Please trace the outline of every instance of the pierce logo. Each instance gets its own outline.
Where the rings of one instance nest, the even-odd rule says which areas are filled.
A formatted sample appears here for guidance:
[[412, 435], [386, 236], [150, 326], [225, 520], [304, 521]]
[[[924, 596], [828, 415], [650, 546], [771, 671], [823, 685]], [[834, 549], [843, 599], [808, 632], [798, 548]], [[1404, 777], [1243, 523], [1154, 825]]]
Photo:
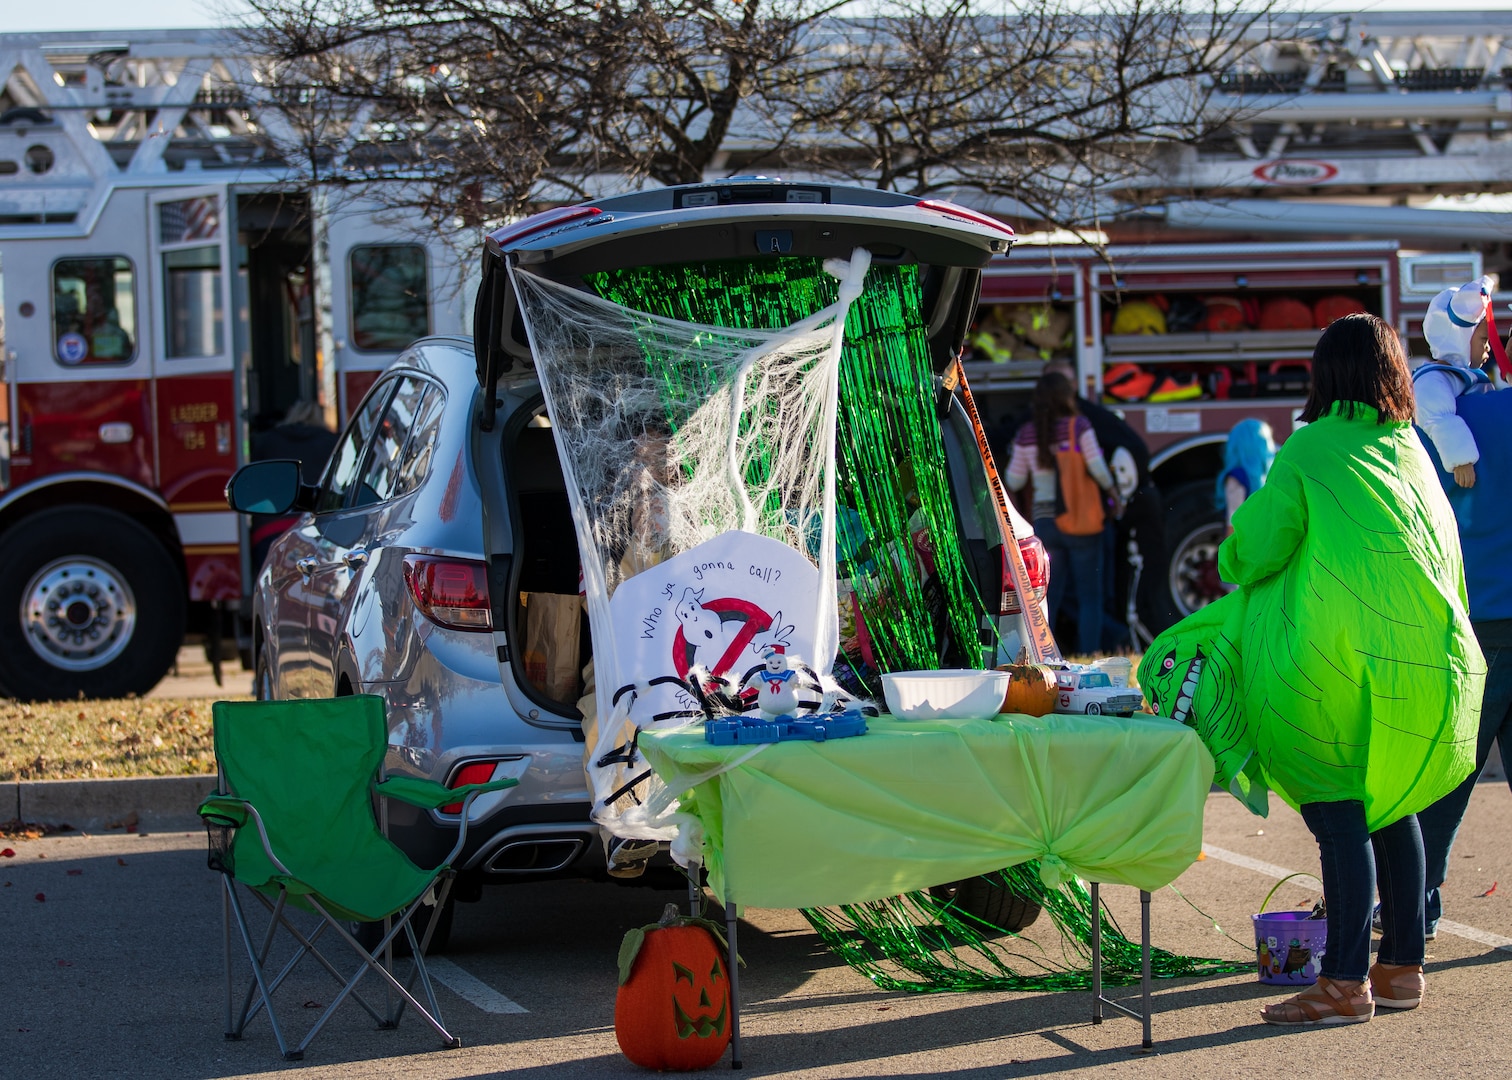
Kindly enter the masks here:
[[1338, 176], [1338, 167], [1328, 162], [1312, 160], [1287, 159], [1269, 162], [1254, 169], [1252, 174], [1263, 183], [1290, 185], [1313, 185], [1326, 182]]

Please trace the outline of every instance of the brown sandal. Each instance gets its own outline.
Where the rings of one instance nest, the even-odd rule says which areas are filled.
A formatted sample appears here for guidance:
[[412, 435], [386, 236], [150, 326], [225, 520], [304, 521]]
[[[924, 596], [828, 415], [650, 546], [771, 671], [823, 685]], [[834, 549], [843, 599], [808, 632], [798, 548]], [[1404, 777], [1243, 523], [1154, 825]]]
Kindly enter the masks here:
[[1370, 968], [1369, 977], [1373, 998], [1379, 1007], [1400, 1010], [1409, 1010], [1419, 1006], [1425, 993], [1425, 981], [1422, 965], [1392, 965], [1377, 963]]
[[1367, 1022], [1375, 1015], [1370, 982], [1337, 982], [1320, 975], [1315, 985], [1285, 1001], [1265, 1006], [1262, 1010], [1262, 1018], [1266, 1023], [1282, 1026], [1315, 1026], [1361, 1023]]

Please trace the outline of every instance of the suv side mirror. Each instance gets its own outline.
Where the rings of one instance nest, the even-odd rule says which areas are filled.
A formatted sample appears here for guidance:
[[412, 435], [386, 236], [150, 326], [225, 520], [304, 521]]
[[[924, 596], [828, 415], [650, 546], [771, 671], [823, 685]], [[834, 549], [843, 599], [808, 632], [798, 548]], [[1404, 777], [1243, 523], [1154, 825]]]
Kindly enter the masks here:
[[226, 500], [231, 509], [244, 513], [259, 514], [282, 514], [291, 510], [305, 510], [312, 506], [315, 489], [302, 484], [300, 462], [293, 460], [267, 460], [246, 464], [232, 476], [225, 489]]

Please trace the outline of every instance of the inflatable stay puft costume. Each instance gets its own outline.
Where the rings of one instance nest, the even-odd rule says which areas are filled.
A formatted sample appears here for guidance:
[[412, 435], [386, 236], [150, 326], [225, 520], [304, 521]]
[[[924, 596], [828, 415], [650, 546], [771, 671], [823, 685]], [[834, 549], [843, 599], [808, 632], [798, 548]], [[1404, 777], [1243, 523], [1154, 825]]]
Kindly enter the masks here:
[[1483, 277], [1477, 281], [1440, 292], [1432, 299], [1423, 320], [1423, 331], [1434, 360], [1419, 366], [1413, 374], [1417, 424], [1427, 436], [1446, 473], [1462, 465], [1473, 465], [1480, 460], [1480, 448], [1467, 422], [1458, 413], [1458, 400], [1464, 395], [1481, 393], [1490, 388], [1490, 379], [1480, 368], [1483, 356], [1470, 357], [1471, 341], [1483, 319], [1487, 324], [1489, 346], [1504, 377], [1512, 376], [1512, 370], [1496, 329], [1491, 299], [1494, 288], [1491, 278]]
[[1431, 462], [1412, 426], [1402, 421], [1378, 424], [1375, 410], [1357, 404], [1352, 419], [1336, 404], [1329, 414], [1292, 434], [1278, 452], [1265, 483], [1234, 513], [1234, 532], [1219, 549], [1219, 573], [1240, 588], [1188, 617], [1154, 640], [1139, 668], [1139, 682], [1155, 711], [1193, 725], [1215, 758], [1216, 778], [1257, 813], [1265, 814], [1267, 787], [1291, 805], [1360, 799], [1372, 832], [1429, 805], [1454, 788], [1472, 769], [1485, 664], [1467, 616], [1458, 532]]

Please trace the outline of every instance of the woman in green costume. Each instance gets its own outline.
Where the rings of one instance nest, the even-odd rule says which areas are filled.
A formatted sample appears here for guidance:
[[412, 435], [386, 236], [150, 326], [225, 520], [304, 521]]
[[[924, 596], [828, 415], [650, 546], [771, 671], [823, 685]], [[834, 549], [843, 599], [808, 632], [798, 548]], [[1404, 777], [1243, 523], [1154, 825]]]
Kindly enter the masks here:
[[[1266, 1022], [1287, 1025], [1352, 1023], [1370, 1020], [1376, 1007], [1413, 1008], [1423, 995], [1423, 849], [1415, 814], [1454, 788], [1472, 769], [1485, 664], [1469, 625], [1457, 528], [1431, 463], [1411, 425], [1414, 401], [1405, 358], [1394, 329], [1374, 316], [1352, 315], [1334, 322], [1318, 340], [1302, 427], [1279, 450], [1266, 483], [1233, 515], [1234, 534], [1219, 548], [1219, 574], [1240, 588], [1169, 630], [1152, 644], [1141, 666], [1141, 682], [1157, 711], [1193, 723], [1215, 756], [1219, 780], [1263, 814], [1265, 785], [1298, 810], [1319, 842], [1329, 925], [1326, 952], [1317, 986], [1262, 1011]], [[1377, 963], [1368, 970], [1373, 888], [1378, 882], [1384, 932]]]

